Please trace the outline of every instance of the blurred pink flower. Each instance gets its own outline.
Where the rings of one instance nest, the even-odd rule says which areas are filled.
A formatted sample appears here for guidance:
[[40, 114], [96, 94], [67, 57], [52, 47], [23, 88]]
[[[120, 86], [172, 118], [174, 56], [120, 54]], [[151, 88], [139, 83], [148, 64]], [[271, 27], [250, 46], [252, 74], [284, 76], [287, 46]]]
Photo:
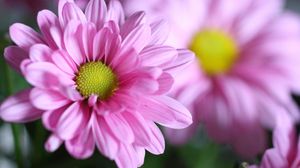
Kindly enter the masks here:
[[249, 166], [249, 168], [299, 168], [300, 166], [300, 140], [297, 135], [292, 123], [288, 118], [285, 117], [281, 118], [281, 122], [278, 123], [274, 131], [273, 138], [273, 143], [274, 147], [270, 149], [266, 150], [265, 154], [263, 156], [260, 166], [252, 165], [254, 166]]
[[135, 11], [143, 10], [155, 20], [158, 16], [164, 18], [170, 23], [171, 32], [165, 44], [177, 47], [188, 47], [195, 52], [198, 58], [189, 68], [184, 70], [176, 79], [173, 94], [176, 98], [187, 106], [192, 112], [194, 121], [192, 126], [184, 130], [175, 131], [171, 130], [167, 131], [170, 141], [178, 144], [186, 142], [194, 133], [200, 123], [203, 123], [210, 136], [218, 142], [232, 144], [236, 151], [245, 157], [250, 157], [264, 150], [266, 142], [265, 128], [274, 128], [273, 118], [280, 113], [290, 113], [295, 120], [299, 120], [299, 112], [290, 96], [291, 92], [300, 93], [300, 24], [298, 16], [290, 12], [282, 12], [283, 0], [262, 1], [258, 0], [181, 0], [123, 0], [123, 4], [128, 16]]
[[85, 13], [71, 0], [59, 0], [58, 17], [48, 9], [39, 12], [37, 19], [41, 34], [23, 24], [17, 23], [10, 27], [10, 37], [17, 46], [10, 46], [5, 49], [5, 58], [14, 68], [23, 74], [26, 79], [33, 87], [8, 98], [0, 107], [0, 115], [3, 120], [11, 122], [28, 122], [41, 118], [45, 127], [53, 133], [44, 146], [50, 152], [55, 151], [63, 143], [70, 154], [76, 158], [83, 159], [92, 156], [96, 144], [100, 152], [116, 162], [119, 167], [130, 168], [141, 166], [144, 160], [145, 150], [155, 154], [163, 153], [165, 145], [161, 132], [154, 122], [158, 123], [164, 126], [177, 129], [184, 128], [191, 124], [192, 120], [191, 115], [185, 107], [175, 100], [165, 95], [173, 85], [173, 74], [190, 63], [195, 58], [192, 53], [183, 49], [178, 50], [162, 44], [166, 38], [162, 20], [147, 24], [143, 12], [136, 13], [125, 21], [122, 7], [118, 1], [114, 0], [107, 6], [103, 0], [91, 0], [86, 8]]

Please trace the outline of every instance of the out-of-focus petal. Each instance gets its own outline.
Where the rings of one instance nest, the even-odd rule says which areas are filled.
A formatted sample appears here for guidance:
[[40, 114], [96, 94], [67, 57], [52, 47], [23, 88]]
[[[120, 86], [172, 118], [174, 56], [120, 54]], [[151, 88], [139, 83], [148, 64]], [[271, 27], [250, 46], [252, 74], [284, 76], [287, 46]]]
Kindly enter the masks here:
[[0, 115], [3, 120], [10, 122], [19, 122], [23, 123], [36, 120], [40, 118], [42, 116], [43, 112], [44, 111], [39, 110], [33, 106], [30, 100], [30, 96], [29, 95], [31, 91], [31, 89], [27, 89], [27, 90], [22, 91], [10, 97], [1, 104], [0, 109]]

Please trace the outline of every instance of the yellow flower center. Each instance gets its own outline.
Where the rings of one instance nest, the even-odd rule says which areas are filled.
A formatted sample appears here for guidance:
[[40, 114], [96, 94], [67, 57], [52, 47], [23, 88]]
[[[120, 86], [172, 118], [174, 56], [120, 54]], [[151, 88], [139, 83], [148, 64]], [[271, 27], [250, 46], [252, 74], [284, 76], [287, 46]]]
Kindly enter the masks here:
[[207, 74], [212, 76], [213, 75], [223, 74], [229, 71], [235, 62], [237, 58], [238, 54], [238, 49], [234, 39], [227, 34], [221, 31], [215, 30], [205, 30], [196, 34], [190, 46], [190, 49], [195, 52], [197, 56], [202, 67]]
[[83, 65], [79, 68], [79, 71], [76, 77], [77, 90], [81, 93], [82, 96], [87, 97], [91, 96], [93, 94], [97, 95], [101, 100], [104, 100], [110, 97], [117, 88], [118, 84], [116, 75], [113, 72], [110, 68], [101, 62], [90, 62]]

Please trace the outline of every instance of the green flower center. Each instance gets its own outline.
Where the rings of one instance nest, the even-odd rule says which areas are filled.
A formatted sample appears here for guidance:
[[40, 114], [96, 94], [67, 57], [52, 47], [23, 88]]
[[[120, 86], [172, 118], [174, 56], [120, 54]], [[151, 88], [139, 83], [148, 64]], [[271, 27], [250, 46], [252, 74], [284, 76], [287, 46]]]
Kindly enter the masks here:
[[234, 39], [227, 34], [221, 31], [215, 30], [205, 30], [196, 34], [190, 46], [190, 49], [195, 52], [197, 56], [202, 67], [207, 74], [212, 76], [214, 75], [223, 74], [229, 71], [235, 62], [237, 58], [238, 54], [238, 49]]
[[101, 100], [104, 100], [110, 97], [117, 88], [118, 84], [116, 75], [113, 72], [110, 68], [101, 62], [90, 62], [83, 64], [80, 68], [75, 80], [77, 85], [77, 89], [81, 94], [83, 96], [87, 98], [93, 94], [97, 95]]

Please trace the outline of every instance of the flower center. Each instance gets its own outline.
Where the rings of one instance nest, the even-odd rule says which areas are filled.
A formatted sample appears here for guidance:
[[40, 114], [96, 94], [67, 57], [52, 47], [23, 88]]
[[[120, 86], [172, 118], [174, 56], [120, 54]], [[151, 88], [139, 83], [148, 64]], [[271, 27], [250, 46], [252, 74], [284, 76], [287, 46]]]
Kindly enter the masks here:
[[190, 49], [195, 52], [204, 71], [209, 75], [214, 75], [223, 74], [229, 71], [236, 60], [238, 55], [238, 49], [234, 40], [234, 39], [227, 34], [221, 31], [215, 30], [205, 30], [196, 34], [190, 46]]
[[97, 95], [100, 99], [104, 100], [110, 97], [116, 89], [118, 84], [116, 75], [113, 72], [110, 68], [101, 62], [88, 62], [80, 67], [78, 73], [76, 77], [77, 90], [81, 93], [82, 96], [87, 97], [88, 97], [93, 94]]

